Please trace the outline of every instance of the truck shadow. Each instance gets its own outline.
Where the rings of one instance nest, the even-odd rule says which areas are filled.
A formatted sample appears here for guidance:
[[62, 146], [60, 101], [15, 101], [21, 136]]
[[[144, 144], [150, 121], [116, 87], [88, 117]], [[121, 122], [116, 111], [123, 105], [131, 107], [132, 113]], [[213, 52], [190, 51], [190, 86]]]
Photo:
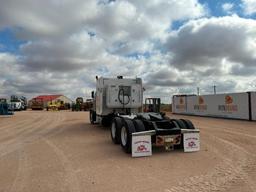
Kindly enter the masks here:
[[166, 151], [164, 147], [158, 147], [154, 146], [153, 145], [152, 150], [153, 155], [162, 154], [167, 155], [168, 154], [169, 155], [175, 153], [173, 154], [178, 153], [184, 153], [183, 149], [177, 149], [179, 148], [170, 151]]
[[[107, 156], [110, 154], [117, 158], [124, 158], [131, 157], [131, 155], [124, 152], [119, 144], [117, 145], [112, 142], [110, 134], [110, 128], [99, 125], [92, 125], [89, 123], [78, 122], [80, 123], [70, 123], [67, 125], [58, 126], [52, 131], [47, 134], [50, 137], [54, 137], [57, 139], [68, 139], [68, 143], [71, 145], [80, 145], [79, 147], [86, 149], [93, 146], [93, 149], [100, 152], [102, 156]], [[159, 156], [161, 153], [161, 156], [168, 156], [179, 153], [184, 153], [182, 149], [175, 149], [171, 151], [165, 151], [164, 147], [160, 147], [152, 146], [152, 156]], [[137, 159], [142, 159], [140, 158], [134, 158]]]

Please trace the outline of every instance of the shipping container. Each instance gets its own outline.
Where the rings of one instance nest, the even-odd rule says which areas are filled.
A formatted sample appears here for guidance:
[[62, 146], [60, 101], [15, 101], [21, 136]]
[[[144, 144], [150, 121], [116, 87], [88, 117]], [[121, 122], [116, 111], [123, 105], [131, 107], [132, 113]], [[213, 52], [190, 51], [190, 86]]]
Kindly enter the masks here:
[[251, 118], [252, 120], [256, 120], [256, 92], [251, 92]]
[[232, 93], [226, 94], [204, 95], [199, 96], [195, 95], [173, 95], [173, 103], [174, 109], [173, 113], [180, 114], [184, 114], [202, 116], [218, 117], [236, 119], [252, 120], [256, 120], [256, 92], [246, 92], [242, 93]]
[[173, 113], [186, 113], [187, 111], [187, 107], [186, 103], [187, 95], [181, 95], [177, 96], [174, 96], [173, 98], [172, 109]]

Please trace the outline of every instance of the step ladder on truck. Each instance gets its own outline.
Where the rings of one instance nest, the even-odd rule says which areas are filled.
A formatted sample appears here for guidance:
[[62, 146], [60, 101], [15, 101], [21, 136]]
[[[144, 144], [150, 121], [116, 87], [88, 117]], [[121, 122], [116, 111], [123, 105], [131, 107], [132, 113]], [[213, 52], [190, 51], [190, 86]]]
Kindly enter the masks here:
[[171, 119], [165, 116], [165, 113], [155, 112], [142, 112], [143, 104], [143, 93], [142, 80], [139, 78], [130, 79], [119, 76], [115, 78], [96, 77], [96, 92], [92, 91], [93, 105], [93, 109], [90, 110], [90, 121], [92, 125], [98, 123], [104, 126], [111, 126], [110, 132], [113, 143], [120, 144], [123, 149], [126, 153], [132, 153], [133, 157], [147, 156], [152, 155], [152, 145], [160, 147], [164, 147], [168, 151], [177, 148], [183, 148], [185, 152], [199, 151], [200, 147], [199, 129], [196, 129], [192, 122], [186, 119]]

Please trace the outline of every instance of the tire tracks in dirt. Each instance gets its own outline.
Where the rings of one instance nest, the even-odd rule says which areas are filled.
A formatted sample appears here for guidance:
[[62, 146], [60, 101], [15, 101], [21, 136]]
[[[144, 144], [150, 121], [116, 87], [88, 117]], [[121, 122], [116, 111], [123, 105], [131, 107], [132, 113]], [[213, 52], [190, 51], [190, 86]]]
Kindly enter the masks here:
[[2, 135], [1, 134], [0, 141], [1, 142], [5, 142], [3, 141], [13, 138], [11, 137], [15, 137], [24, 132], [27, 132], [25, 131], [31, 129], [32, 126], [36, 125], [39, 120], [40, 122], [41, 117], [40, 116], [36, 116], [38, 117], [28, 120], [30, 121], [25, 121], [21, 124], [19, 124], [16, 126], [10, 125], [10, 128], [13, 127], [12, 129], [7, 128], [4, 130], [3, 131], [7, 132], [6, 133]]
[[8, 127], [12, 127], [14, 126], [10, 124], [19, 124], [25, 121], [31, 121], [32, 118], [36, 118], [42, 116], [42, 114], [45, 112], [42, 112], [38, 113], [40, 112], [26, 111], [22, 111], [20, 112], [16, 112], [14, 115], [6, 117], [1, 117], [0, 115], [0, 121], [1, 119], [5, 119], [5, 120], [1, 122], [1, 125], [0, 130], [3, 129], [10, 128]]
[[[26, 124], [26, 123], [31, 121], [31, 119], [25, 119], [27, 118], [20, 120], [12, 119], [12, 121], [8, 122], [10, 121], [6, 121], [5, 124], [3, 124], [1, 123], [0, 131], [5, 130], [12, 129], [14, 128], [14, 124], [19, 125], [21, 125]], [[12, 118], [11, 116], [10, 118]], [[13, 118], [15, 118], [14, 116]]]
[[[235, 161], [239, 163], [238, 164], [243, 161], [241, 160], [243, 156], [244, 158], [244, 164], [242, 166], [242, 170], [239, 174], [242, 176], [241, 178], [244, 182], [248, 184], [253, 191], [256, 191], [256, 184], [248, 175], [249, 173], [253, 171], [256, 172], [256, 154], [251, 151], [249, 151], [247, 146], [243, 146], [246, 144], [238, 142], [241, 141], [236, 139], [238, 138], [234, 138], [237, 140], [235, 140], [228, 135], [223, 134], [221, 130], [219, 131], [221, 132], [215, 132], [216, 135], [213, 137], [215, 137], [223, 143], [225, 143], [228, 147], [228, 145], [233, 147], [231, 147], [233, 151], [237, 152], [237, 153], [232, 152], [234, 153], [234, 157], [238, 157], [236, 156], [239, 155], [240, 162], [239, 160]], [[249, 137], [248, 139], [248, 135], [242, 134], [239, 133], [238, 135], [245, 137], [246, 137], [247, 140], [252, 138], [254, 137]], [[235, 132], [230, 132], [230, 131], [227, 133], [237, 133]], [[233, 157], [232, 162], [234, 159]]]
[[221, 143], [226, 147], [231, 151], [233, 155], [238, 154], [243, 154], [235, 158], [238, 159], [235, 161], [231, 154], [223, 154], [223, 150], [221, 153], [220, 150], [222, 148], [214, 148], [209, 144], [205, 144], [208, 148], [212, 148], [210, 151], [215, 153], [218, 157], [222, 159], [222, 163], [220, 163], [215, 167], [213, 171], [207, 174], [194, 176], [186, 179], [177, 186], [164, 190], [167, 192], [188, 192], [197, 191], [201, 192], [216, 191], [225, 191], [232, 186], [236, 182], [241, 180], [248, 184], [252, 191], [256, 191], [256, 187], [254, 182], [252, 180], [248, 175], [249, 170], [254, 169], [255, 171], [256, 167], [255, 155], [247, 151], [242, 147], [241, 147], [236, 144], [226, 140], [219, 137], [213, 136], [209, 133], [206, 133], [209, 139], [217, 140]]
[[236, 130], [228, 129], [218, 126], [211, 125], [211, 127], [205, 127], [202, 129], [207, 129], [209, 130], [216, 129], [214, 130], [218, 129], [218, 131], [219, 131], [231, 134], [242, 136], [248, 137], [254, 139], [256, 139], [256, 135], [252, 135], [240, 132], [239, 132]]
[[[26, 135], [27, 134], [24, 134], [16, 136], [1, 144], [0, 149], [1, 155], [0, 153], [0, 158], [5, 155], [13, 151], [14, 151], [19, 148], [29, 139]], [[41, 120], [33, 123], [26, 126], [26, 129], [36, 129], [41, 127], [41, 126], [44, 122], [42, 120], [45, 120], [45, 116], [43, 116]], [[48, 123], [47, 120], [46, 123]]]
[[[38, 132], [39, 133], [38, 138], [48, 146], [50, 150], [52, 150], [59, 160], [65, 174], [65, 182], [69, 188], [70, 190], [68, 191], [76, 192], [80, 192], [80, 190], [78, 180], [76, 174], [73, 170], [72, 166], [72, 162], [68, 160], [68, 159], [61, 149], [57, 147], [54, 143], [49, 140], [51, 137], [62, 132], [66, 128], [62, 129], [52, 129], [55, 127], [66, 118], [62, 115], [57, 114], [52, 117], [56, 120], [54, 121], [50, 121], [52, 122], [48, 127], [48, 128], [42, 131]], [[22, 190], [26, 184], [27, 181], [26, 176], [27, 175], [26, 171], [27, 169], [26, 164], [28, 164], [28, 162], [24, 160], [24, 153], [20, 153], [19, 162], [19, 167], [16, 176], [16, 178], [11, 188], [10, 192], [15, 191], [22, 191]], [[18, 189], [20, 190], [15, 190]]]
[[19, 151], [18, 166], [18, 167], [14, 181], [7, 192], [20, 192], [24, 191], [25, 186], [28, 181], [28, 176], [29, 166], [27, 156], [25, 151]]
[[[12, 150], [9, 151], [4, 154], [5, 155], [19, 149], [29, 142], [33, 142], [36, 139], [43, 139], [46, 134], [47, 133], [52, 129], [54, 128], [64, 119], [63, 116], [58, 114], [56, 119], [56, 115], [44, 115], [41, 120], [41, 123], [37, 123], [37, 129], [33, 132], [37, 132], [39, 134], [32, 137], [27, 136], [29, 135], [24, 135], [25, 139], [22, 141], [26, 143], [21, 143], [18, 148], [14, 146], [13, 145]], [[25, 150], [19, 150], [18, 167], [15, 178], [12, 185], [11, 186], [9, 192], [15, 192], [24, 191], [23, 189], [29, 181], [28, 174], [29, 168], [28, 155], [27, 155]], [[44, 125], [48, 125], [48, 128], [38, 132]], [[48, 120], [46, 121], [42, 121], [43, 120]], [[33, 143], [28, 143], [31, 144]]]
[[[55, 115], [57, 114], [51, 115], [53, 114], [46, 113], [46, 115], [44, 114], [40, 120], [41, 121], [34, 122], [28, 126], [27, 126], [26, 130], [29, 130], [22, 134], [11, 139], [1, 144], [0, 149], [1, 155], [0, 153], [0, 158], [18, 149], [23, 147], [24, 145], [32, 142], [37, 139], [43, 138], [46, 134], [55, 128], [62, 120], [63, 119], [60, 114]], [[43, 128], [46, 126], [48, 128]]]
[[63, 151], [59, 148], [52, 142], [47, 139], [44, 139], [44, 141], [54, 152], [60, 161], [61, 164], [64, 170], [65, 174], [65, 183], [67, 183], [69, 188], [69, 191], [76, 192], [80, 192], [80, 189], [77, 176], [75, 171], [74, 170], [72, 166], [72, 162], [70, 161], [69, 160]]

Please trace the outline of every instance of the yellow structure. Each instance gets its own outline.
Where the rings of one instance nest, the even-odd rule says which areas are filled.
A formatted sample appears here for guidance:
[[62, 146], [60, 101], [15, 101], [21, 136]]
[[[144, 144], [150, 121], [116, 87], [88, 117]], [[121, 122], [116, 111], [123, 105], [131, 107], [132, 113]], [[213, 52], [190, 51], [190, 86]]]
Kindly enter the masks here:
[[51, 101], [47, 103], [47, 110], [56, 111], [58, 111], [61, 107], [63, 102], [59, 100], [55, 101]]

